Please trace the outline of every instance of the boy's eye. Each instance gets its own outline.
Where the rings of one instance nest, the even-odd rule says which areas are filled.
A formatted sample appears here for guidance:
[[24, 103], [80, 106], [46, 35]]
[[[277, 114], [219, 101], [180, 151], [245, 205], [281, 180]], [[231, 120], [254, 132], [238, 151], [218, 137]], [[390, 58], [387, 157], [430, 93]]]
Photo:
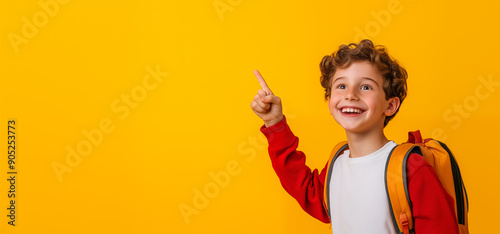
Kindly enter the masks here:
[[360, 88], [363, 90], [368, 90], [373, 89], [371, 87], [367, 85], [364, 85]]
[[341, 89], [345, 89], [345, 85], [339, 85], [338, 88]]

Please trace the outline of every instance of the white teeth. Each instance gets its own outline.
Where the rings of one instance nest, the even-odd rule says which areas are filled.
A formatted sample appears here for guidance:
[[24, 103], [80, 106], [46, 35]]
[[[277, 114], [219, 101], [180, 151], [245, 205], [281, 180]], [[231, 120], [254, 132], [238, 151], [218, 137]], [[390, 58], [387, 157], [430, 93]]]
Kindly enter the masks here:
[[344, 113], [348, 112], [351, 113], [360, 113], [363, 111], [359, 109], [349, 108], [342, 108], [341, 112], [342, 111]]

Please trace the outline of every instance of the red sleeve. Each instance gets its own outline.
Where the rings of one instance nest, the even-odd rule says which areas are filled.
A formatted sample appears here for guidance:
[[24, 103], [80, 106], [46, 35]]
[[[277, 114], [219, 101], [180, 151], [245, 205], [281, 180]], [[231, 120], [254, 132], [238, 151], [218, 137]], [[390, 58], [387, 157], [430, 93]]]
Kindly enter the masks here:
[[417, 154], [411, 154], [407, 162], [408, 185], [408, 190], [412, 204], [413, 214], [416, 234], [426, 234], [459, 233], [457, 219], [455, 213], [455, 207], [453, 199], [445, 190], [431, 165], [421, 156]]
[[303, 152], [296, 150], [298, 146], [298, 138], [291, 131], [284, 116], [282, 121], [268, 128], [262, 126], [260, 130], [267, 138], [269, 145], [268, 150], [273, 168], [278, 176], [283, 187], [291, 196], [295, 198], [302, 208], [309, 214], [315, 218], [325, 223], [330, 223], [329, 217], [323, 205], [323, 188], [326, 170], [326, 164], [319, 175], [317, 168], [313, 171], [305, 164], [306, 158]]

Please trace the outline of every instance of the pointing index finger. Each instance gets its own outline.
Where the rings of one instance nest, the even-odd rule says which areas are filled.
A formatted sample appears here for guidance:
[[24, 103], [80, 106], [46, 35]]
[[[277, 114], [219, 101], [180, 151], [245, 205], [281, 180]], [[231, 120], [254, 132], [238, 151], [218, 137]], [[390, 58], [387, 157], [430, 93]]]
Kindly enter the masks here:
[[270, 94], [272, 94], [272, 92], [268, 86], [266, 82], [258, 70], [254, 70], [254, 73], [258, 80], [262, 89], [269, 95]]

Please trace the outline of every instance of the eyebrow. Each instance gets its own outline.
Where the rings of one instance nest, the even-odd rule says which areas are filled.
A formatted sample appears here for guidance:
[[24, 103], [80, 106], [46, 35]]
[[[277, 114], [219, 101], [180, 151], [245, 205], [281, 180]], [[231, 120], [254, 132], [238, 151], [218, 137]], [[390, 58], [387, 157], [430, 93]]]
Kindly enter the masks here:
[[376, 82], [373, 78], [367, 77], [362, 77], [362, 78], [370, 80], [376, 84], [378, 86], [377, 80]]
[[[378, 84], [373, 78], [367, 77], [361, 77], [361, 78], [369, 80], [373, 82], [378, 86]], [[338, 77], [334, 79], [333, 83], [335, 83], [337, 80], [342, 79], [347, 77], [342, 76], [340, 77]]]

